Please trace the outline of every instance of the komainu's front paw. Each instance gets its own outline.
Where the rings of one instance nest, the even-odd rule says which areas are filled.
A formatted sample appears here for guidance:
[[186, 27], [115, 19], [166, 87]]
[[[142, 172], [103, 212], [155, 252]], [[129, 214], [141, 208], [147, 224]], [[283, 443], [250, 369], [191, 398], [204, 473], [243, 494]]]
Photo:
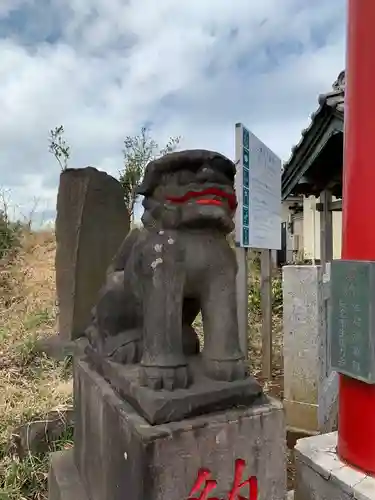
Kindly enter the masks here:
[[207, 376], [212, 379], [220, 381], [232, 381], [245, 379], [248, 375], [248, 369], [245, 360], [241, 359], [237, 360], [215, 360], [207, 358], [204, 361], [204, 370]]
[[188, 366], [170, 367], [158, 367], [142, 366], [140, 370], [140, 379], [141, 385], [146, 386], [154, 390], [159, 390], [164, 389], [170, 391], [187, 388], [191, 383]]

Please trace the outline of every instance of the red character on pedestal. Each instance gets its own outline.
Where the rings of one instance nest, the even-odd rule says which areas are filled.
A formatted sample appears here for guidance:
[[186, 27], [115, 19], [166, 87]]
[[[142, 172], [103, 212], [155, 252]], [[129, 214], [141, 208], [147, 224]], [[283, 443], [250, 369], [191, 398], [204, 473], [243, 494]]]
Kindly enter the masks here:
[[[253, 476], [242, 482], [242, 477], [245, 466], [245, 461], [241, 459], [237, 459], [235, 463], [235, 472], [233, 486], [228, 495], [227, 500], [257, 500], [258, 496], [258, 486], [256, 477]], [[217, 487], [217, 480], [210, 479], [211, 475], [211, 471], [207, 469], [201, 469], [198, 473], [198, 477], [189, 495], [188, 500], [225, 500], [214, 497], [207, 496]], [[246, 497], [239, 495], [242, 489], [248, 487], [248, 496]], [[193, 496], [198, 494], [201, 496]]]
[[[198, 473], [197, 479], [189, 495], [188, 500], [219, 500], [221, 499], [207, 496], [217, 487], [217, 481], [210, 479], [211, 475], [211, 471], [207, 469], [200, 469]], [[198, 495], [201, 490], [200, 497], [193, 495]]]
[[[244, 469], [246, 465], [245, 461], [241, 459], [237, 459], [235, 463], [235, 474], [234, 481], [232, 489], [229, 493], [228, 500], [257, 500], [258, 496], [258, 487], [257, 478], [254, 476], [249, 477], [248, 479], [241, 483], [242, 478]], [[244, 497], [239, 494], [244, 487], [248, 486], [248, 497]]]

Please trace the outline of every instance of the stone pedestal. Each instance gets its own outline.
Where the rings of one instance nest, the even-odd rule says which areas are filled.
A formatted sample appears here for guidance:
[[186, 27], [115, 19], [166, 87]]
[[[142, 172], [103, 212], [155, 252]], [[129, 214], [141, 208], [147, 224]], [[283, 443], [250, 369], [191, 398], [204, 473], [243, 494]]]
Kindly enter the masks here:
[[[208, 496], [227, 500], [230, 491], [233, 487], [236, 460], [243, 460], [245, 465], [239, 482], [244, 482], [251, 476], [255, 477], [258, 485], [258, 500], [284, 500], [286, 496], [286, 452], [284, 414], [281, 403], [267, 398], [260, 404], [205, 415], [161, 425], [151, 425], [113, 391], [109, 384], [83, 360], [78, 360], [75, 369], [75, 399], [76, 421], [74, 454], [70, 451], [52, 456], [50, 479], [50, 500], [73, 500], [77, 499], [104, 500], [187, 500], [202, 468], [208, 469], [211, 473], [210, 479], [218, 481], [216, 487]], [[251, 498], [245, 485], [239, 492], [244, 498]], [[192, 497], [199, 498], [201, 490]]]
[[295, 448], [296, 472], [296, 486], [293, 500], [375, 500], [375, 478], [370, 477], [363, 473], [352, 468], [340, 460], [336, 453], [337, 432], [310, 437], [299, 440]]
[[331, 371], [329, 364], [328, 320], [329, 316], [329, 276], [323, 276], [321, 266], [307, 265], [301, 266], [284, 266], [283, 271], [284, 350], [284, 402], [286, 413], [286, 421], [288, 428], [311, 434], [319, 432], [329, 432], [337, 429], [337, 399], [338, 389], [337, 374]]

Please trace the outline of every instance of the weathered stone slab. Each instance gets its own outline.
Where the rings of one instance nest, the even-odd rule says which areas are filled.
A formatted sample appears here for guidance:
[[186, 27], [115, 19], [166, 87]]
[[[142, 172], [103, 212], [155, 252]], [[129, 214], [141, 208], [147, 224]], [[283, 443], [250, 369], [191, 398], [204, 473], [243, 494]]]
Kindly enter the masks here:
[[375, 479], [353, 468], [341, 461], [336, 452], [337, 440], [337, 432], [300, 439], [295, 448], [296, 470], [296, 484], [294, 500], [375, 500]]
[[[258, 500], [284, 500], [286, 496], [286, 452], [284, 414], [282, 406], [279, 402], [269, 399], [263, 404], [220, 412], [162, 425], [151, 425], [127, 403], [119, 397], [105, 380], [89, 367], [85, 361], [79, 360], [75, 366], [75, 405], [76, 411], [75, 462], [87, 495], [92, 500], [122, 500], [126, 498], [133, 500], [187, 500], [201, 468], [210, 469], [212, 479], [217, 480], [217, 487], [209, 495], [226, 499], [233, 485], [236, 458], [244, 460], [245, 466], [241, 481], [245, 481], [251, 476], [255, 476], [258, 484]], [[240, 494], [247, 497], [249, 490], [244, 487]]]
[[74, 413], [72, 407], [67, 407], [60, 410], [49, 411], [43, 418], [38, 417], [38, 420], [33, 420], [23, 424], [13, 430], [9, 444], [13, 453], [22, 460], [31, 454], [36, 455], [47, 452], [51, 443], [58, 441], [67, 430], [73, 428], [74, 424]]
[[246, 406], [264, 401], [260, 384], [251, 376], [241, 380], [236, 380], [231, 382], [214, 380], [209, 378], [204, 374], [201, 356], [189, 357], [189, 368], [193, 381], [192, 385], [185, 389], [177, 389], [173, 391], [155, 391], [146, 386], [140, 385], [140, 372], [142, 368], [138, 365], [124, 365], [105, 360], [102, 363], [103, 375], [121, 396], [126, 400], [151, 424], [160, 424], [182, 420], [189, 417], [201, 415], [207, 412], [225, 410], [231, 407]]
[[89, 167], [82, 169], [68, 169], [61, 174], [57, 202], [56, 235], [56, 284], [59, 309], [59, 335], [68, 341], [73, 340], [83, 334], [91, 319], [91, 310], [97, 299], [98, 291], [104, 282], [108, 266], [129, 230], [129, 217], [124, 201], [122, 188], [119, 182], [109, 175], [94, 168]]
[[65, 340], [62, 336], [58, 335], [49, 335], [40, 339], [37, 345], [38, 351], [45, 353], [50, 357], [56, 360], [62, 361], [68, 357], [75, 356], [84, 356], [86, 347], [88, 343], [87, 338], [83, 337], [78, 338], [74, 340]]
[[311, 433], [331, 431], [337, 429], [337, 374], [331, 371], [329, 360], [328, 326], [329, 312], [329, 294], [326, 293], [329, 286], [329, 277], [323, 276], [320, 266], [283, 266], [283, 298], [284, 336], [284, 402], [288, 427]]

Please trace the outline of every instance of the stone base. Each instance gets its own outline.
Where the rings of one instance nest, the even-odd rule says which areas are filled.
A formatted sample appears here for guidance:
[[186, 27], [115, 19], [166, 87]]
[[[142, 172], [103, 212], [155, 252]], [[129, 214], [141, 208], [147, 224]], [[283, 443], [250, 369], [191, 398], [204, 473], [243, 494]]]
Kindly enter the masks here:
[[129, 402], [133, 408], [151, 424], [163, 424], [182, 420], [204, 414], [225, 410], [232, 407], [247, 406], [264, 401], [261, 385], [251, 376], [241, 380], [226, 382], [209, 379], [204, 373], [202, 363], [201, 356], [192, 356], [188, 358], [189, 368], [193, 381], [188, 389], [177, 389], [171, 392], [163, 390], [155, 391], [140, 385], [140, 365], [125, 365], [108, 361], [102, 361], [103, 376], [108, 380], [122, 398]]
[[[75, 404], [76, 414], [74, 462], [87, 497], [92, 500], [187, 500], [202, 468], [209, 469], [212, 478], [218, 482], [216, 488], [210, 492], [210, 497], [227, 498], [233, 486], [236, 459], [243, 459], [245, 466], [241, 474], [241, 483], [255, 475], [258, 485], [258, 500], [286, 500], [286, 447], [284, 413], [281, 403], [269, 399], [262, 404], [220, 412], [162, 425], [151, 425], [114, 391], [108, 383], [82, 360], [77, 360], [75, 367]], [[50, 479], [51, 485], [50, 500], [66, 500], [61, 491], [56, 492], [56, 484], [68, 485], [61, 479], [58, 483], [55, 477], [64, 477], [64, 472], [58, 473], [56, 469], [66, 467], [68, 461], [72, 466], [72, 458], [60, 459], [54, 455], [52, 463]], [[238, 493], [249, 499], [249, 488], [245, 486]], [[199, 498], [201, 491], [191, 496]], [[76, 472], [72, 472], [72, 477], [77, 477]], [[76, 500], [72, 493], [70, 499]]]
[[318, 405], [284, 399], [283, 402], [286, 415], [287, 428], [303, 433], [309, 433], [310, 435], [314, 435], [318, 433]]
[[294, 500], [375, 500], [375, 479], [349, 466], [340, 460], [336, 453], [337, 439], [337, 432], [305, 438], [298, 441], [295, 450], [296, 472], [296, 484]]

